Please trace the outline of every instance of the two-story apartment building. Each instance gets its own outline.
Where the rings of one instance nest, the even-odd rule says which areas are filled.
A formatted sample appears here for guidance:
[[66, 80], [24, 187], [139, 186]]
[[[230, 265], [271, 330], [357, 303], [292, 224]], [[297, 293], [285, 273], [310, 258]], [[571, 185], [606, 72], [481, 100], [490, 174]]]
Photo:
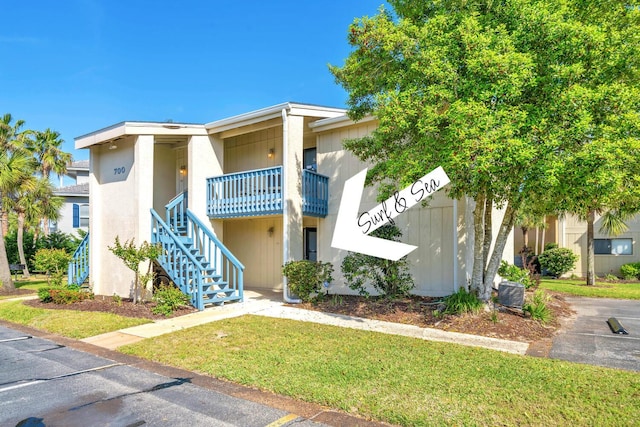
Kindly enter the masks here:
[[[166, 274], [188, 294], [196, 306], [242, 298], [242, 288], [283, 290], [285, 299], [290, 300], [281, 268], [286, 261], [306, 259], [332, 262], [336, 271], [330, 293], [353, 293], [345, 284], [340, 273], [340, 262], [348, 252], [330, 246], [345, 181], [367, 166], [342, 147], [345, 139], [364, 136], [376, 128], [376, 120], [367, 119], [354, 124], [341, 109], [294, 103], [284, 103], [205, 124], [125, 122], [76, 138], [76, 148], [90, 150], [90, 226], [89, 257], [90, 281], [96, 294], [129, 296], [132, 278], [130, 271], [108, 250], [117, 236], [123, 241], [134, 238], [137, 244], [146, 241], [162, 244], [163, 250], [159, 262]], [[440, 190], [426, 207], [416, 206], [395, 220], [404, 233], [403, 242], [418, 246], [409, 256], [417, 294], [439, 296], [450, 294], [467, 283], [471, 273], [473, 254], [471, 212], [464, 200], [451, 200]], [[366, 188], [359, 211], [368, 210], [376, 205], [375, 188]], [[509, 259], [514, 247], [510, 242], [505, 252]], [[497, 211], [495, 224], [499, 224], [501, 213]]]
[[56, 221], [51, 223], [50, 231], [58, 231], [70, 234], [75, 234], [79, 230], [88, 231], [89, 221], [89, 160], [73, 161], [67, 168], [66, 176], [72, 179], [74, 183], [70, 185], [63, 185], [62, 176], [60, 187], [54, 190], [54, 195], [64, 198], [64, 203], [60, 211], [60, 216]]

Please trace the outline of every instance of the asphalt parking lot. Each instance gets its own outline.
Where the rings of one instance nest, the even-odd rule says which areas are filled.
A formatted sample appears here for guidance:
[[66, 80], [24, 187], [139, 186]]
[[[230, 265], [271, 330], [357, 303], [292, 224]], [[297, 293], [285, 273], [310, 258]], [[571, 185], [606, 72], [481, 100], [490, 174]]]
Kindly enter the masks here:
[[[575, 362], [628, 370], [640, 371], [640, 301], [634, 300], [625, 300], [577, 297], [565, 297], [576, 311], [576, 320], [554, 339], [549, 357]], [[629, 334], [627, 335], [613, 333], [606, 320], [612, 317], [616, 318]]]
[[0, 326], [0, 426], [49, 426], [130, 426], [153, 425], [182, 426], [284, 426], [289, 425], [320, 426], [324, 424], [314, 422], [291, 412], [256, 402], [236, 397], [194, 384], [195, 374], [170, 377], [120, 361], [109, 359], [74, 349], [59, 343]]

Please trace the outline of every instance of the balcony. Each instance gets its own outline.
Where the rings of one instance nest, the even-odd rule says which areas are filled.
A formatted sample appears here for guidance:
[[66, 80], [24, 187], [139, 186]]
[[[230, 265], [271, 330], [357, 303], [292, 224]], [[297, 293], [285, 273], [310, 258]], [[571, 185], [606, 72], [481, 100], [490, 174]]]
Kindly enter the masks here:
[[[282, 166], [222, 175], [207, 179], [207, 212], [209, 217], [218, 219], [282, 214], [283, 210], [282, 175]], [[303, 215], [322, 217], [327, 216], [328, 206], [328, 177], [306, 170], [302, 171]]]

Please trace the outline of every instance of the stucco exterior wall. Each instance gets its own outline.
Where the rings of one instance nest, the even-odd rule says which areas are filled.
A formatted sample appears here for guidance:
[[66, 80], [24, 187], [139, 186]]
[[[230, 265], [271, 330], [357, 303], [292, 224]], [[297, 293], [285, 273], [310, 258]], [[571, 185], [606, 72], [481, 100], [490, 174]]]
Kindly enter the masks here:
[[124, 297], [130, 297], [134, 274], [106, 248], [114, 244], [117, 235], [122, 243], [133, 238], [136, 244], [150, 240], [150, 227], [151, 221], [149, 211], [153, 203], [153, 136], [142, 135], [137, 137], [129, 137], [118, 142], [118, 148], [110, 151], [106, 145], [91, 148], [91, 171], [90, 190], [92, 197], [90, 208], [90, 232], [91, 284], [95, 293], [101, 295], [111, 295], [115, 293]]
[[154, 171], [159, 171], [153, 175], [153, 209], [163, 217], [166, 204], [177, 194], [176, 189], [176, 176], [178, 172], [176, 169], [175, 150], [171, 145], [157, 144], [154, 147]]

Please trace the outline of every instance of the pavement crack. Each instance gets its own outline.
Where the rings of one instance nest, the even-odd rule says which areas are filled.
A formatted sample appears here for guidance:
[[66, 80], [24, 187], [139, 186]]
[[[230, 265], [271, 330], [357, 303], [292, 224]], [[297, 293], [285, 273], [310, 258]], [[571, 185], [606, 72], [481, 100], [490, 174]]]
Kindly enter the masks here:
[[47, 378], [35, 378], [9, 382], [0, 385], [5, 387], [0, 388], [0, 392], [7, 391], [14, 389], [20, 388], [45, 382], [65, 378], [76, 376], [81, 374], [93, 372], [102, 370], [117, 366], [121, 366], [123, 364], [117, 363], [111, 364], [97, 367], [73, 372]]
[[32, 339], [34, 337], [32, 336], [20, 336], [22, 337], [18, 337], [6, 339], [2, 339], [1, 338], [0, 343], [11, 342], [19, 341], [24, 340]]
[[191, 378], [174, 378], [174, 381], [167, 382], [158, 384], [152, 387], [145, 389], [129, 393], [127, 393], [111, 397], [90, 402], [86, 403], [82, 405], [70, 408], [69, 411], [76, 411], [95, 404], [107, 402], [128, 397], [146, 393], [151, 393], [160, 390], [166, 389], [172, 387], [179, 386], [186, 383], [191, 383]]

